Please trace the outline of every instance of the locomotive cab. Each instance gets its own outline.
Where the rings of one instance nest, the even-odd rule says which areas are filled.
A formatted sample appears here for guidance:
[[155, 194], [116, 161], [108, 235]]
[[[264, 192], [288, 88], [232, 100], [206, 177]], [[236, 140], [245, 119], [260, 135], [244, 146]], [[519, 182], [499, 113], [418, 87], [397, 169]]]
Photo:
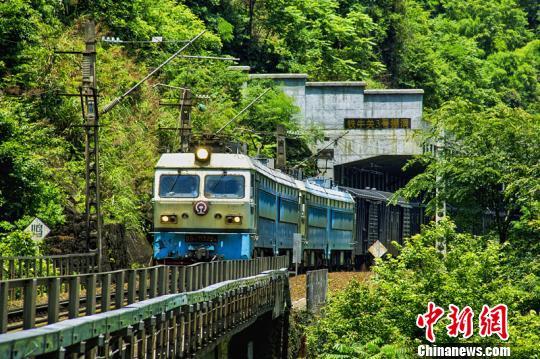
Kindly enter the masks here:
[[254, 231], [253, 202], [251, 198], [251, 175], [247, 155], [211, 154], [206, 149], [199, 149], [192, 153], [163, 154], [156, 167], [154, 182], [153, 207], [154, 213], [154, 257], [158, 260], [186, 262], [207, 261], [217, 259], [248, 259], [251, 253], [251, 235]]

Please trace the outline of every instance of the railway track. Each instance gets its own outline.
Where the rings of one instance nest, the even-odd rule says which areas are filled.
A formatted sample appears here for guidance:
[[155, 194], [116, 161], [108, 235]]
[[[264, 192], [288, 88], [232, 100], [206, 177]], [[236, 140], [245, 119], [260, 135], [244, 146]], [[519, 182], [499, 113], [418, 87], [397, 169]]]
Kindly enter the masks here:
[[119, 309], [130, 304], [168, 294], [196, 291], [217, 283], [254, 276], [265, 271], [285, 268], [289, 262], [286, 256], [279, 257], [267, 257], [248, 260], [233, 260], [199, 263], [187, 266], [162, 265], [133, 269], [125, 269], [108, 272], [75, 274], [63, 276], [15, 279], [0, 281], [0, 334], [39, 327], [68, 319], [77, 318]]
[[[8, 332], [22, 330], [23, 328], [23, 322], [24, 308], [18, 308], [8, 312]], [[48, 304], [36, 305], [35, 324], [37, 328], [48, 324]], [[70, 319], [69, 316], [69, 300], [60, 301], [59, 305], [60, 309], [58, 317], [59, 321]], [[79, 301], [78, 317], [88, 315], [86, 305], [87, 299], [82, 297]], [[91, 314], [101, 313], [102, 304], [96, 304], [95, 313]], [[96, 302], [99, 303], [102, 297], [101, 295], [96, 295]], [[109, 306], [108, 310], [117, 309], [113, 304]], [[127, 299], [122, 305], [128, 305]], [[111, 297], [114, 299], [116, 294]], [[124, 297], [127, 292], [125, 290]]]

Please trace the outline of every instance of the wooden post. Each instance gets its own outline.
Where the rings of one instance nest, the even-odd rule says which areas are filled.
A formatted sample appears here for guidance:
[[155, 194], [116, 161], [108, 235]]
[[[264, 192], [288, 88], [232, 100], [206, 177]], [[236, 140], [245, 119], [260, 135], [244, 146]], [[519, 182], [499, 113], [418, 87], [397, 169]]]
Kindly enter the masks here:
[[307, 309], [309, 312], [316, 313], [319, 311], [320, 307], [324, 305], [326, 301], [327, 290], [328, 284], [328, 269], [320, 269], [322, 270], [308, 271], [306, 274], [306, 299]]
[[178, 282], [179, 274], [178, 267], [176, 266], [172, 266], [171, 279], [171, 285], [170, 290], [171, 294], [177, 293], [178, 291]]
[[186, 269], [185, 267], [181, 267], [180, 269], [179, 278], [179, 292], [182, 293], [186, 291]]
[[135, 302], [136, 292], [136, 271], [131, 269], [128, 273], [128, 304], [131, 304]]
[[139, 301], [142, 301], [146, 299], [147, 283], [147, 269], [145, 268], [139, 271]]
[[185, 290], [188, 292], [193, 290], [193, 268], [192, 266], [188, 266], [187, 268], [186, 266], [185, 276], [186, 274], [186, 286]]
[[168, 286], [169, 274], [168, 267], [166, 266], [162, 266], [158, 267], [158, 292], [159, 296], [167, 294]]
[[116, 274], [115, 283], [116, 281], [115, 290], [115, 308], [118, 309], [123, 307], [124, 297], [124, 288], [125, 272], [121, 271], [117, 273]]
[[107, 274], [103, 274], [102, 278], [101, 295], [101, 312], [104, 312], [109, 311], [110, 307], [110, 296], [111, 278], [111, 274], [109, 273], [105, 273]]
[[79, 313], [80, 297], [79, 298], [80, 288], [80, 278], [77, 276], [75, 276], [69, 279], [69, 302], [68, 315], [70, 319], [78, 317]]
[[154, 268], [150, 268], [149, 272], [150, 278], [150, 286], [149, 297], [152, 298], [156, 297], [157, 295], [157, 279], [158, 281], [157, 275], [158, 275], [156, 267], [152, 267]]
[[9, 282], [0, 282], [0, 314], [1, 312], [0, 319], [0, 334], [6, 333], [8, 324], [8, 306], [9, 286]]
[[35, 327], [36, 304], [37, 290], [37, 279], [31, 279], [25, 282], [24, 291], [23, 316], [23, 329], [30, 329]]
[[91, 315], [95, 314], [96, 310], [96, 295], [97, 275], [95, 274], [91, 274], [86, 277], [86, 315]]

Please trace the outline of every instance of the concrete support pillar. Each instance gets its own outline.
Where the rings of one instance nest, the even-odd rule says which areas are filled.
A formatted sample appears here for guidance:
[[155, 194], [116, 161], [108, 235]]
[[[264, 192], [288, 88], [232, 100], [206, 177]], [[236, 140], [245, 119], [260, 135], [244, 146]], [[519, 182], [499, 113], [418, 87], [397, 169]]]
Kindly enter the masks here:
[[216, 349], [216, 353], [215, 358], [218, 359], [227, 359], [229, 355], [229, 350], [228, 352], [229, 345], [229, 341], [223, 341], [218, 345]]
[[[272, 313], [269, 312], [258, 319], [254, 324], [243, 331], [233, 336], [228, 344], [227, 357], [233, 359], [278, 359], [282, 358], [286, 359], [288, 354], [288, 342], [289, 320], [287, 311], [279, 318], [272, 319]], [[216, 358], [225, 358], [225, 356], [220, 356], [225, 353], [223, 351]]]

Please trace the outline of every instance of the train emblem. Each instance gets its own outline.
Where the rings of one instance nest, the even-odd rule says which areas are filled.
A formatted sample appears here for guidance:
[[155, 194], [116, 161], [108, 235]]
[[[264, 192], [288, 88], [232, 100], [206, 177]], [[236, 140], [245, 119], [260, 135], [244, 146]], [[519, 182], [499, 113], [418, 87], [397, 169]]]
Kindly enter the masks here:
[[198, 201], [196, 202], [195, 202], [193, 207], [195, 214], [199, 215], [200, 216], [206, 215], [208, 212], [209, 206], [207, 202], [205, 201]]

